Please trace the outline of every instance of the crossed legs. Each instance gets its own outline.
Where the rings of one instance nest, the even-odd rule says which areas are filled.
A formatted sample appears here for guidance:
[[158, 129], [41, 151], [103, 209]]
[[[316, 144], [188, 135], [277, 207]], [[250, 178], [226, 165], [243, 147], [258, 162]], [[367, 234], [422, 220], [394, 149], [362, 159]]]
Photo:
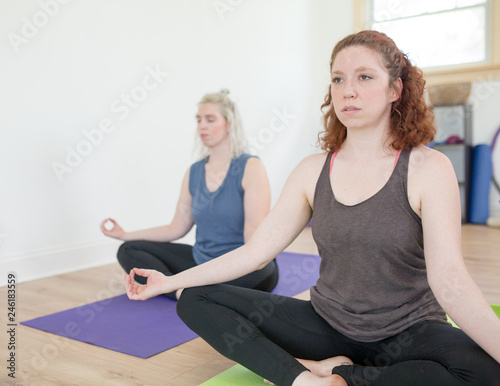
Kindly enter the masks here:
[[489, 356], [461, 331], [445, 324], [433, 322], [423, 322], [415, 324], [396, 336], [377, 342], [357, 342], [335, 331], [315, 312], [310, 302], [257, 291], [223, 285], [189, 288], [183, 292], [177, 307], [178, 313], [187, 325], [223, 355], [239, 363], [277, 385], [291, 385], [308, 371], [308, 365], [314, 372], [312, 361], [319, 361], [338, 356], [347, 356], [355, 365], [340, 365], [333, 368], [333, 373], [341, 377], [348, 385], [494, 385], [500, 378], [500, 365]]

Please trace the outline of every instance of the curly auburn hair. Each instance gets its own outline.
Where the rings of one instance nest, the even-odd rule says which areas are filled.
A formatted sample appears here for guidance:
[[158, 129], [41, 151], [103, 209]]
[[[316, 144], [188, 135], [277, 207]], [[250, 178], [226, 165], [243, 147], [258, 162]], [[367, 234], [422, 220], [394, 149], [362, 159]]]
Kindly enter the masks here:
[[[425, 81], [421, 70], [411, 64], [407, 56], [400, 51], [392, 39], [381, 32], [366, 30], [346, 37], [337, 43], [332, 52], [330, 63], [330, 73], [337, 54], [342, 50], [351, 46], [362, 46], [371, 49], [380, 55], [389, 75], [390, 86], [393, 87], [394, 82], [401, 78], [403, 87], [399, 99], [392, 104], [390, 122], [390, 133], [392, 141], [390, 145], [396, 150], [407, 150], [411, 147], [421, 144], [428, 144], [434, 137], [436, 130], [433, 120], [434, 116], [426, 104], [424, 96]], [[340, 147], [347, 137], [347, 129], [336, 116], [332, 102], [331, 87], [325, 97], [321, 110], [324, 114], [323, 119], [324, 131], [320, 133], [318, 139], [322, 150], [331, 152]]]

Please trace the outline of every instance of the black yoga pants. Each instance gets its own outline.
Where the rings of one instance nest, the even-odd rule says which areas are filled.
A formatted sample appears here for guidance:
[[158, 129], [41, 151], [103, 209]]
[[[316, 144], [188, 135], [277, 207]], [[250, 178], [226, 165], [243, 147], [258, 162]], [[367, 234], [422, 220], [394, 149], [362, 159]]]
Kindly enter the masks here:
[[[168, 276], [184, 271], [197, 265], [193, 258], [192, 250], [192, 246], [188, 245], [166, 242], [154, 242], [141, 240], [124, 242], [119, 248], [117, 256], [119, 263], [128, 274], [132, 268], [137, 268], [154, 269]], [[278, 279], [278, 268], [275, 259], [264, 268], [229, 282], [227, 284], [264, 291], [270, 291], [276, 286]], [[139, 276], [135, 276], [135, 280], [141, 284], [145, 284], [146, 278]], [[175, 291], [165, 295], [175, 299]]]
[[340, 355], [350, 357], [355, 365], [334, 367], [333, 373], [342, 376], [350, 386], [366, 385], [431, 386], [477, 385], [486, 386], [500, 384], [500, 365], [486, 353], [461, 330], [439, 322], [421, 322], [411, 326], [402, 333], [381, 341], [368, 343], [355, 341], [337, 332], [320, 317], [312, 307], [311, 302], [248, 289], [219, 285], [188, 288], [183, 292], [177, 305], [177, 313], [187, 325], [219, 352], [279, 386], [290, 386], [297, 376], [306, 369], [295, 358], [318, 360]]

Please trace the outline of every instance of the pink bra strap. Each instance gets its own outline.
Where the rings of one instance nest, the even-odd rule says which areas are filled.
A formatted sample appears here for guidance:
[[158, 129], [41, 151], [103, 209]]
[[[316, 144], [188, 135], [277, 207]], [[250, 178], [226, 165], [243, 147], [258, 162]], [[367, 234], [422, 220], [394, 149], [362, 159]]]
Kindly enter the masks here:
[[[331, 172], [333, 165], [334, 158], [336, 157], [337, 153], [338, 152], [334, 152], [332, 155], [330, 162], [329, 174], [331, 174]], [[395, 163], [394, 161], [393, 170], [394, 170], [396, 166], [402, 150], [399, 150], [396, 156]]]
[[394, 170], [396, 166], [402, 150], [399, 150], [396, 157], [393, 167], [393, 171]]
[[331, 174], [332, 167], [333, 165], [333, 161], [337, 154], [337, 152], [334, 152], [332, 155], [330, 162], [329, 174]]

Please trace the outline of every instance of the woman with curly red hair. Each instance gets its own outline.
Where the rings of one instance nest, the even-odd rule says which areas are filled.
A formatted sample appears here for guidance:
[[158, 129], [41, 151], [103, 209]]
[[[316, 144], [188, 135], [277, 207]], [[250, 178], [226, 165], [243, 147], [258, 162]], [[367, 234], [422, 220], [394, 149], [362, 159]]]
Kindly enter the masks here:
[[[325, 153], [308, 156], [291, 173], [275, 206], [247, 244], [221, 257], [174, 276], [166, 277], [156, 271], [133, 269], [127, 279], [127, 294], [132, 299], [143, 299], [185, 287], [177, 307], [178, 313], [188, 326], [221, 353], [277, 385], [495, 385], [500, 378], [500, 322], [467, 272], [461, 253], [461, 222], [459, 193], [454, 170], [446, 156], [425, 146], [435, 133], [431, 114], [424, 101], [424, 80], [421, 73], [386, 35], [371, 30], [344, 37], [333, 50], [330, 66], [332, 81], [323, 106], [325, 130], [319, 139]], [[313, 234], [321, 259], [319, 280], [310, 290], [311, 300], [306, 301], [220, 284], [261, 268], [291, 243], [312, 217]], [[146, 286], [134, 283], [134, 274], [148, 277]], [[458, 329], [448, 325], [446, 313], [462, 328]]]
[[[401, 52], [390, 38], [383, 34], [372, 31], [364, 31], [345, 38], [336, 45], [332, 53], [330, 61], [330, 73], [334, 61], [340, 51], [351, 46], [357, 46], [368, 47], [380, 55], [384, 66], [389, 74], [390, 85], [400, 79], [404, 85], [399, 98], [392, 104], [391, 111], [389, 131], [392, 141], [391, 145], [394, 150], [407, 150], [411, 147], [429, 143], [433, 139], [436, 130], [433, 121], [433, 116], [426, 103], [424, 96], [425, 81], [421, 70], [411, 64], [406, 55]], [[321, 108], [327, 110], [324, 115], [325, 133], [320, 139], [324, 151], [332, 152], [337, 147], [341, 146], [347, 136], [347, 129], [335, 113], [332, 103], [332, 94], [330, 89]]]

